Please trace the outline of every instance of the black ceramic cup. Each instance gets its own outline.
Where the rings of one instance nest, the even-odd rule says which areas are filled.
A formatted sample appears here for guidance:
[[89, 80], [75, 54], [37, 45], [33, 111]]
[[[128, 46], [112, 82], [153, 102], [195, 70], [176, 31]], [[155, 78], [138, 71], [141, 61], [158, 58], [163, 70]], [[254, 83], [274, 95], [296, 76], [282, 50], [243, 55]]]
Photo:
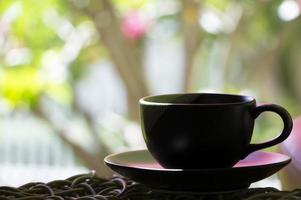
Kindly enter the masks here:
[[[281, 143], [289, 136], [292, 128], [292, 120], [290, 115], [285, 109], [278, 105], [272, 104], [268, 104], [257, 106], [254, 98], [248, 96], [224, 94], [204, 93], [185, 93], [181, 94], [171, 94], [145, 97], [139, 100], [140, 106], [141, 125], [145, 142], [149, 151], [158, 162], [165, 168], [190, 169], [220, 168], [231, 167], [252, 152]], [[269, 141], [258, 144], [250, 144], [255, 120], [263, 111], [269, 111], [277, 113], [283, 121], [284, 126], [281, 134], [277, 137]]]

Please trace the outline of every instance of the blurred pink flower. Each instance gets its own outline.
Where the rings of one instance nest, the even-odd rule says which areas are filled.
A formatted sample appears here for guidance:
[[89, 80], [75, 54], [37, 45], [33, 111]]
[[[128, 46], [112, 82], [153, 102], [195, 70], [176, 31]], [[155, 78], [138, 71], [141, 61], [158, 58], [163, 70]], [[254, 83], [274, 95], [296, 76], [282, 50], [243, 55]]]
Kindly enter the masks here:
[[301, 7], [301, 0], [297, 0], [297, 2], [299, 6], [300, 9]]
[[133, 12], [127, 13], [124, 17], [122, 21], [121, 28], [123, 33], [127, 38], [135, 40], [140, 38], [144, 36], [147, 30], [149, 22], [138, 12], [136, 11]]

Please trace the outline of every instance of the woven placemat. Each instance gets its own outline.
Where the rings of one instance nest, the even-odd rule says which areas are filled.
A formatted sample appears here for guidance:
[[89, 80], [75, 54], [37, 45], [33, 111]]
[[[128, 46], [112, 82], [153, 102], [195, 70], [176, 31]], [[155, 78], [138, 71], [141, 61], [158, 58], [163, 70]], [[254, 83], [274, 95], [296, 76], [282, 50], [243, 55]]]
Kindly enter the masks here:
[[93, 173], [77, 175], [64, 180], [57, 180], [46, 183], [35, 182], [26, 184], [17, 188], [5, 186], [0, 187], [0, 200], [14, 199], [17, 200], [215, 200], [213, 199], [222, 200], [278, 200], [282, 199], [289, 200], [301, 199], [301, 190], [287, 191], [280, 191], [274, 188], [254, 188], [233, 192], [213, 194], [215, 193], [206, 194], [202, 193], [196, 193], [169, 191], [162, 191], [151, 189], [141, 184], [139, 184], [125, 178], [114, 176], [110, 180], [97, 177]]

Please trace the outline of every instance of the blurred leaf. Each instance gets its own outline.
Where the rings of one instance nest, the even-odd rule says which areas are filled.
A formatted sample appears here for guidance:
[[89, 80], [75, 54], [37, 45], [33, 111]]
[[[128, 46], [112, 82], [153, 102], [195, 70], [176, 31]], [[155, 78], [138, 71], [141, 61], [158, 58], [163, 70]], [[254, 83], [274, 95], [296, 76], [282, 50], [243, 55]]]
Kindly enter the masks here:
[[70, 78], [72, 83], [79, 81], [82, 76], [83, 78], [88, 70], [89, 66], [90, 65], [95, 63], [100, 60], [99, 59], [103, 57], [106, 58], [109, 56], [107, 50], [101, 45], [97, 44], [93, 44], [88, 46], [82, 50], [75, 61], [70, 64], [69, 69]]
[[37, 102], [39, 96], [43, 90], [45, 86], [39, 78], [36, 70], [30, 67], [25, 67], [21, 68], [13, 68], [5, 71], [3, 76], [0, 82], [1, 87], [0, 88], [0, 92], [5, 99], [14, 107], [21, 106], [29, 107], [34, 106]]
[[69, 105], [71, 104], [73, 100], [73, 96], [72, 91], [69, 84], [68, 83], [54, 84], [49, 83], [46, 87], [46, 93], [56, 101], [65, 105]]
[[224, 1], [216, 0], [206, 0], [205, 3], [205, 5], [216, 8], [217, 9], [222, 11], [226, 9], [225, 8], [229, 5], [228, 4], [233, 1], [229, 0], [222, 0]]
[[121, 11], [121, 12], [125, 12], [131, 10], [140, 10], [144, 8], [147, 5], [151, 3], [156, 2], [156, 0], [125, 0], [127, 1], [121, 0], [112, 0], [115, 5], [116, 5], [117, 9]]

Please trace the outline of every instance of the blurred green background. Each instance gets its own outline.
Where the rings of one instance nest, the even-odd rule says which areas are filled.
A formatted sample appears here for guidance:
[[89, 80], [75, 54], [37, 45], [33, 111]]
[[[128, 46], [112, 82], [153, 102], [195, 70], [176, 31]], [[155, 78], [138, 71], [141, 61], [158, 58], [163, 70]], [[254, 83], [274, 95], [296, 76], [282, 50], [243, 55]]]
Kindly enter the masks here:
[[[106, 176], [112, 173], [103, 166], [103, 158], [110, 153], [144, 147], [139, 126], [138, 99], [146, 95], [179, 92], [215, 92], [238, 93], [254, 96], [259, 103], [268, 102], [283, 105], [294, 117], [300, 114], [301, 90], [301, 55], [301, 20], [300, 16], [301, 0], [226, 0], [222, 1], [216, 0], [126, 0], [2, 0], [0, 6], [0, 163], [24, 165], [70, 166], [84, 166], [89, 169], [95, 169], [99, 175]], [[279, 117], [267, 113], [258, 118], [252, 142], [262, 141], [276, 136], [283, 127]]]

